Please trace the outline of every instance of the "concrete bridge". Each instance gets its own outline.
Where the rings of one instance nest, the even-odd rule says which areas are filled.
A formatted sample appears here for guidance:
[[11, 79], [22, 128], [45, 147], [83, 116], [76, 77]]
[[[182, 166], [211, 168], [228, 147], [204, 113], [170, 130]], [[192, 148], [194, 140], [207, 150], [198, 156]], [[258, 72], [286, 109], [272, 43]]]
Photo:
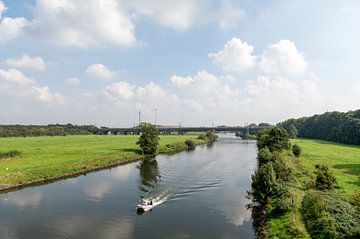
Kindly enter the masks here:
[[[190, 132], [204, 132], [204, 133], [209, 131], [220, 132], [240, 132], [242, 136], [243, 135], [254, 134], [267, 127], [228, 127], [222, 126], [220, 127], [157, 127], [158, 131], [159, 129], [160, 134], [169, 134], [173, 133], [184, 134]], [[120, 134], [124, 135], [133, 134], [139, 134], [140, 131], [138, 127], [134, 127], [130, 128], [103, 128], [102, 127], [98, 134]]]

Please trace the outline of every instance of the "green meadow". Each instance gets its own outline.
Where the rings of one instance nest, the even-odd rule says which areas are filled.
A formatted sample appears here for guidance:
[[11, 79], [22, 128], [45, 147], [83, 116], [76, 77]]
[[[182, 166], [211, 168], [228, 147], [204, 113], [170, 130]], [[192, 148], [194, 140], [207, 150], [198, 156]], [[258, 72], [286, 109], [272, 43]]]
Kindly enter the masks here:
[[[120, 163], [123, 161], [143, 158], [137, 144], [138, 136], [91, 135], [89, 136], [66, 136], [44, 137], [32, 137], [0, 138], [0, 153], [12, 151], [20, 151], [21, 154], [15, 157], [5, 158], [0, 159], [0, 189], [14, 185], [39, 180], [70, 174], [74, 174], [83, 171], [89, 171], [112, 164]], [[197, 136], [183, 135], [185, 136], [161, 136], [160, 139], [159, 153], [165, 153], [169, 154], [179, 151], [179, 147], [185, 148], [184, 140], [193, 139], [197, 145], [205, 142], [197, 139]]]
[[360, 189], [360, 146], [347, 145], [324, 141], [303, 139], [297, 139], [292, 142], [301, 146], [302, 150], [301, 163], [311, 172], [315, 172], [315, 164], [320, 164], [327, 165], [338, 181], [338, 186], [336, 190], [341, 196], [350, 196]]
[[307, 231], [303, 221], [303, 217], [301, 213], [302, 207], [302, 203], [304, 196], [308, 190], [312, 190], [313, 184], [315, 181], [315, 165], [319, 164], [328, 166], [332, 174], [336, 177], [338, 183], [334, 192], [346, 201], [352, 201], [355, 195], [360, 194], [360, 146], [347, 145], [324, 141], [305, 139], [293, 139], [292, 144], [298, 144], [302, 149], [302, 153], [301, 158], [297, 159], [290, 155], [284, 156], [288, 164], [293, 170], [295, 178], [291, 184], [290, 190], [292, 199], [294, 200], [294, 209], [278, 217], [270, 218], [269, 223], [269, 238], [311, 238]]

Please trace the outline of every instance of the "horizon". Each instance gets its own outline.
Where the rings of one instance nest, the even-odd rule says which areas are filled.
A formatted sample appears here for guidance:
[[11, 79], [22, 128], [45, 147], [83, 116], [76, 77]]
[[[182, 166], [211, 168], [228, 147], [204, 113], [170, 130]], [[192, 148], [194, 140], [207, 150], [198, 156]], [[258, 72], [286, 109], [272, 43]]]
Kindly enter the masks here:
[[360, 3], [356, 1], [329, 1], [325, 2], [301, 1], [236, 1], [188, 0], [180, 2], [156, 0], [151, 5], [142, 0], [128, 2], [113, 0], [74, 1], [38, 0], [0, 0], [0, 108], [0, 125], [18, 124], [23, 125], [71, 124], [78, 125], [105, 125], [109, 127], [131, 127], [137, 123], [140, 110], [142, 122], [156, 122], [163, 125], [205, 126], [218, 125], [243, 125], [247, 122], [257, 124], [261, 122], [275, 124], [290, 118], [296, 118], [334, 111], [346, 112], [360, 108], [360, 101], [356, 100], [360, 94], [358, 59], [360, 58], [360, 33], [355, 27], [360, 21]]

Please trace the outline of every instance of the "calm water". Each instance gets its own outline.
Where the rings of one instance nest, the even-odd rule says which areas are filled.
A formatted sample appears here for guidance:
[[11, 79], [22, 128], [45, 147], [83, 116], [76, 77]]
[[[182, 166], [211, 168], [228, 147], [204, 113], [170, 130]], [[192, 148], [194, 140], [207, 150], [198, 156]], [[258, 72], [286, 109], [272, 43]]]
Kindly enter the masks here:
[[[0, 239], [13, 238], [87, 238], [206, 238], [253, 238], [251, 212], [244, 207], [248, 202], [245, 196], [250, 187], [251, 175], [256, 167], [256, 152], [255, 141], [242, 141], [232, 136], [222, 135], [217, 143], [211, 146], [201, 146], [190, 152], [185, 152], [170, 156], [158, 156], [155, 161], [141, 164], [138, 162], [91, 174], [46, 185], [0, 195]], [[135, 208], [140, 197], [153, 198], [160, 204], [151, 211], [142, 215], [138, 215]]]

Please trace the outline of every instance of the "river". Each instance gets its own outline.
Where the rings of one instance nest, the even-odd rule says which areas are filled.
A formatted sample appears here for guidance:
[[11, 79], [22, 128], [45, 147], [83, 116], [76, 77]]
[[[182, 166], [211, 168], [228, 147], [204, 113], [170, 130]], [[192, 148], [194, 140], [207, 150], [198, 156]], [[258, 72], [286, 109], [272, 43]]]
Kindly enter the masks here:
[[[167, 238], [215, 238], [255, 238], [252, 226], [251, 211], [245, 208], [249, 201], [246, 197], [246, 192], [251, 186], [251, 175], [256, 168], [256, 146], [255, 141], [244, 141], [229, 134], [219, 136], [219, 141], [212, 145], [203, 145], [198, 147], [193, 151], [184, 152], [169, 156], [159, 155], [155, 161], [143, 163], [137, 162], [90, 174], [45, 185], [25, 189], [0, 195], [0, 239], [27, 238], [45, 239], [54, 238], [154, 238], [158, 239]], [[142, 197], [153, 198], [158, 205], [152, 211], [142, 214], [138, 214], [135, 208], [138, 200]]]

